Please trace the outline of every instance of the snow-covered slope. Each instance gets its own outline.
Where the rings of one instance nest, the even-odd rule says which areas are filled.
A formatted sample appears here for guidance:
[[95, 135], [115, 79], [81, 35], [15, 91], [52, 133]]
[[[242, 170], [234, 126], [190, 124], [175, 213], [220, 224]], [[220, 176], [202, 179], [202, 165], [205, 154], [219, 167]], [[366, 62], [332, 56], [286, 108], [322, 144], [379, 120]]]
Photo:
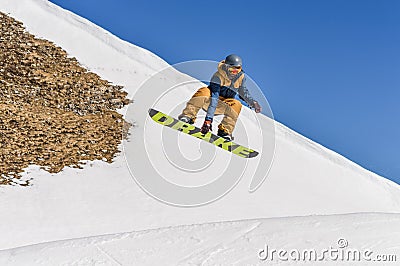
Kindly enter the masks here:
[[[97, 161], [89, 164], [82, 170], [68, 168], [54, 176], [33, 166], [26, 170], [25, 176], [34, 177], [33, 187], [0, 187], [0, 211], [2, 215], [0, 249], [5, 249], [51, 241], [162, 228], [172, 226], [179, 231], [182, 225], [288, 216], [322, 215], [361, 212], [400, 212], [400, 190], [399, 186], [362, 168], [343, 157], [303, 137], [281, 124], [276, 123], [276, 146], [274, 162], [266, 181], [255, 193], [248, 193], [248, 187], [256, 162], [250, 160], [242, 180], [232, 191], [219, 201], [196, 208], [180, 208], [164, 204], [152, 198], [140, 189], [131, 176], [122, 153], [112, 164]], [[44, 0], [1, 0], [0, 10], [23, 22], [29, 31], [37, 36], [53, 41], [79, 60], [84, 65], [104, 78], [121, 85], [133, 96], [137, 89], [147, 78], [169, 65], [161, 59], [148, 51], [123, 41], [89, 22]], [[257, 128], [250, 110], [245, 110], [241, 115], [241, 121], [246, 128]], [[170, 167], [166, 161], [159, 161], [157, 167], [167, 173]], [[193, 91], [176, 96], [176, 102], [181, 104]], [[268, 117], [258, 116], [261, 123], [268, 123]], [[134, 103], [146, 111], [149, 107], [139, 102]], [[155, 146], [161, 146], [161, 140], [154, 136]], [[145, 241], [160, 241], [154, 236]], [[2, 254], [18, 254], [19, 250], [13, 251]], [[242, 130], [238, 130], [236, 137], [240, 138]], [[217, 150], [218, 155], [224, 156], [222, 151]], [[179, 79], [179, 74], [171, 78]], [[362, 215], [356, 219], [366, 219]], [[221, 233], [221, 240], [226, 236]]]
[[[126, 233], [52, 242], [0, 251], [0, 265], [23, 265], [28, 261], [38, 265], [158, 265], [193, 265], [314, 265], [379, 265], [395, 265], [400, 258], [400, 248], [399, 244], [400, 232], [400, 214], [352, 214], [346, 215], [276, 218], [225, 222], [194, 225], [187, 225]], [[272, 250], [282, 250], [287, 251], [286, 255], [280, 256]], [[340, 252], [352, 250], [351, 257], [346, 255], [342, 257]], [[323, 249], [330, 249], [337, 254], [323, 254]], [[315, 256], [304, 255], [304, 251], [315, 251]], [[372, 251], [364, 257], [364, 251]], [[288, 253], [293, 250], [298, 253]], [[380, 264], [378, 260], [385, 261]]]

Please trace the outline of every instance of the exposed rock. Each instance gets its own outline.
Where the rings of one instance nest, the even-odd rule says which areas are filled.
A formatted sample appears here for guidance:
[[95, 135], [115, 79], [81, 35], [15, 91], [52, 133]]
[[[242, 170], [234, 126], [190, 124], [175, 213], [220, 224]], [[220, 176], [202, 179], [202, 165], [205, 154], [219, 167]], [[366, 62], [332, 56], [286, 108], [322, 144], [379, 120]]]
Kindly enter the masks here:
[[39, 165], [51, 173], [57, 173], [67, 166], [80, 167], [83, 160], [104, 160], [110, 163], [118, 151], [117, 147], [126, 133], [128, 125], [116, 110], [128, 104], [127, 93], [122, 90], [122, 86], [113, 85], [80, 66], [76, 58], [69, 58], [64, 50], [49, 41], [37, 38], [25, 31], [22, 23], [0, 12], [0, 165], [0, 184], [21, 184], [17, 180], [24, 168], [32, 164]]

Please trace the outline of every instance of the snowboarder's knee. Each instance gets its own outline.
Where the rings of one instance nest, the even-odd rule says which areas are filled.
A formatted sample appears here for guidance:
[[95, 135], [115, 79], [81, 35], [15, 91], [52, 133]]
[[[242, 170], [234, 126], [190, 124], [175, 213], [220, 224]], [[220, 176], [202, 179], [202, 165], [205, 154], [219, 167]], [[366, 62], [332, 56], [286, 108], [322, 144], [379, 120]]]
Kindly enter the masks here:
[[194, 95], [192, 96], [195, 97], [210, 97], [211, 95], [210, 89], [207, 87], [203, 87], [199, 89], [198, 89]]
[[241, 110], [242, 106], [242, 104], [239, 100], [235, 99], [226, 99], [225, 101], [229, 106], [232, 110], [233, 111], [237, 114], [239, 114]]

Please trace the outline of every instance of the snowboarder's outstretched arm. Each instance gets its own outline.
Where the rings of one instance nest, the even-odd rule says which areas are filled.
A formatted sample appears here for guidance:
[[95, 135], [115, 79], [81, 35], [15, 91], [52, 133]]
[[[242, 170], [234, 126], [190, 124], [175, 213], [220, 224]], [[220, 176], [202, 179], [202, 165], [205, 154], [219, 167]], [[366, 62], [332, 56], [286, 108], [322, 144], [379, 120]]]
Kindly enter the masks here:
[[244, 77], [241, 85], [239, 88], [238, 93], [239, 91], [239, 95], [250, 107], [254, 108], [255, 112], [256, 112], [258, 113], [262, 111], [261, 107], [257, 101], [253, 99], [248, 90], [246, 86], [246, 77]]

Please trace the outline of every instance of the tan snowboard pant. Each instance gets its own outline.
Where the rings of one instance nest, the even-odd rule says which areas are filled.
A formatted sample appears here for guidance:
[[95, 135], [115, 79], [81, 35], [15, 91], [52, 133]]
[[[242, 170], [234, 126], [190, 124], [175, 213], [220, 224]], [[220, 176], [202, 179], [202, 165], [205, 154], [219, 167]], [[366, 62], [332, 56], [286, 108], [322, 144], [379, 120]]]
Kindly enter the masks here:
[[[241, 101], [231, 98], [226, 98], [220, 97], [216, 108], [215, 115], [225, 115], [218, 128], [225, 131], [229, 134], [232, 134], [234, 128], [242, 107]], [[202, 87], [193, 95], [191, 99], [187, 102], [186, 107], [181, 114], [191, 118], [195, 120], [198, 112], [201, 108], [206, 112], [210, 103], [211, 92], [208, 87]]]

